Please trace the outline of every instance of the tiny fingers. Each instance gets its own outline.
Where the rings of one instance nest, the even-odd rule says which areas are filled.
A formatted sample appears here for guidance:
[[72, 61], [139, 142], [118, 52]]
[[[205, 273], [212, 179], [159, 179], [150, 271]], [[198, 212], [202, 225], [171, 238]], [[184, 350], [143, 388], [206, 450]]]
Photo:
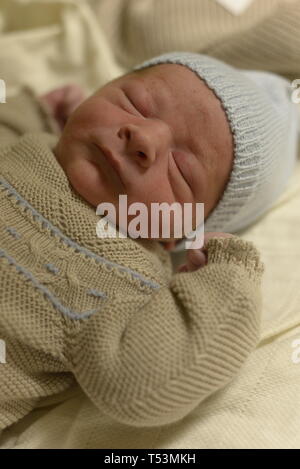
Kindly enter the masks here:
[[186, 264], [182, 265], [178, 268], [178, 273], [184, 272], [188, 272], [188, 269]]
[[205, 253], [201, 250], [197, 249], [192, 249], [188, 251], [187, 258], [187, 262], [188, 270], [190, 271], [194, 271], [206, 265], [206, 257]]

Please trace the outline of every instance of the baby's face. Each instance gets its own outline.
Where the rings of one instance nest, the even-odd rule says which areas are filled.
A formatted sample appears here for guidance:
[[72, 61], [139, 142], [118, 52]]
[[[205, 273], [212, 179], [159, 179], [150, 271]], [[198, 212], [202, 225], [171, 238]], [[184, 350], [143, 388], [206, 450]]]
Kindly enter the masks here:
[[[233, 159], [233, 139], [225, 113], [220, 102], [214, 94], [199, 77], [186, 67], [175, 64], [161, 64], [136, 72], [132, 72], [108, 83], [81, 104], [68, 119], [54, 152], [74, 189], [89, 203], [95, 207], [102, 202], [114, 203], [118, 215], [119, 194], [127, 194], [127, 205], [136, 202], [143, 202], [150, 212], [152, 202], [173, 204], [174, 202], [195, 204], [200, 202], [204, 203], [205, 219], [216, 205], [224, 190], [231, 171]], [[100, 148], [104, 148], [110, 152], [113, 163], [102, 152]]]

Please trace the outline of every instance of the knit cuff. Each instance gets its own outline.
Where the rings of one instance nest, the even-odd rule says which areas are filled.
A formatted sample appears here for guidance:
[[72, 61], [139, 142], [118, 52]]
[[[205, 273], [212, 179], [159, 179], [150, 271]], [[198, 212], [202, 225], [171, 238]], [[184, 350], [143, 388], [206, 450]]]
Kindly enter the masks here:
[[254, 244], [250, 241], [246, 241], [236, 236], [225, 238], [216, 237], [209, 239], [204, 248], [207, 254], [207, 264], [216, 263], [234, 263], [245, 267], [250, 277], [251, 278], [259, 280], [261, 277], [265, 269], [264, 265], [260, 259], [260, 253]]

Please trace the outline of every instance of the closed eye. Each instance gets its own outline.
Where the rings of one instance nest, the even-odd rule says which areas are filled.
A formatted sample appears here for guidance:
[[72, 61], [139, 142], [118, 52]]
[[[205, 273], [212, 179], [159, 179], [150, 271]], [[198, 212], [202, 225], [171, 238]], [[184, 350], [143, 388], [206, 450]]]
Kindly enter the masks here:
[[174, 158], [174, 153], [172, 153], [173, 159], [178, 170], [185, 182], [188, 186], [190, 189], [190, 185], [185, 176], [182, 170], [180, 165], [177, 162], [177, 160], [175, 156]]
[[130, 98], [128, 94], [124, 91], [124, 94], [127, 100], [131, 105], [133, 107], [136, 109], [136, 107], [132, 100]]
[[130, 103], [131, 107], [141, 115], [143, 116], [143, 115], [139, 110], [136, 105], [127, 93], [123, 90], [123, 92], [125, 96], [127, 101]]

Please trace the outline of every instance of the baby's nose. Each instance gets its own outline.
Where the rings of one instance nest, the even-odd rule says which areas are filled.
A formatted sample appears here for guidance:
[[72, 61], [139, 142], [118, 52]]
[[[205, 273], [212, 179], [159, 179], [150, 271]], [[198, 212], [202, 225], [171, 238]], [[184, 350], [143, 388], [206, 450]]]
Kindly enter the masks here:
[[125, 151], [128, 156], [135, 159], [140, 165], [146, 168], [151, 166], [154, 162], [156, 158], [156, 147], [155, 142], [151, 139], [149, 131], [145, 129], [135, 125], [131, 124], [127, 124], [120, 128], [118, 135], [120, 138], [125, 140]]
[[147, 125], [140, 125], [128, 124], [121, 127], [118, 133], [118, 137], [125, 140], [125, 150], [129, 157], [134, 158], [137, 163], [143, 167], [146, 168], [150, 167], [156, 160], [162, 152], [162, 147], [165, 147], [166, 136], [164, 134], [166, 130], [162, 131], [155, 126]]

